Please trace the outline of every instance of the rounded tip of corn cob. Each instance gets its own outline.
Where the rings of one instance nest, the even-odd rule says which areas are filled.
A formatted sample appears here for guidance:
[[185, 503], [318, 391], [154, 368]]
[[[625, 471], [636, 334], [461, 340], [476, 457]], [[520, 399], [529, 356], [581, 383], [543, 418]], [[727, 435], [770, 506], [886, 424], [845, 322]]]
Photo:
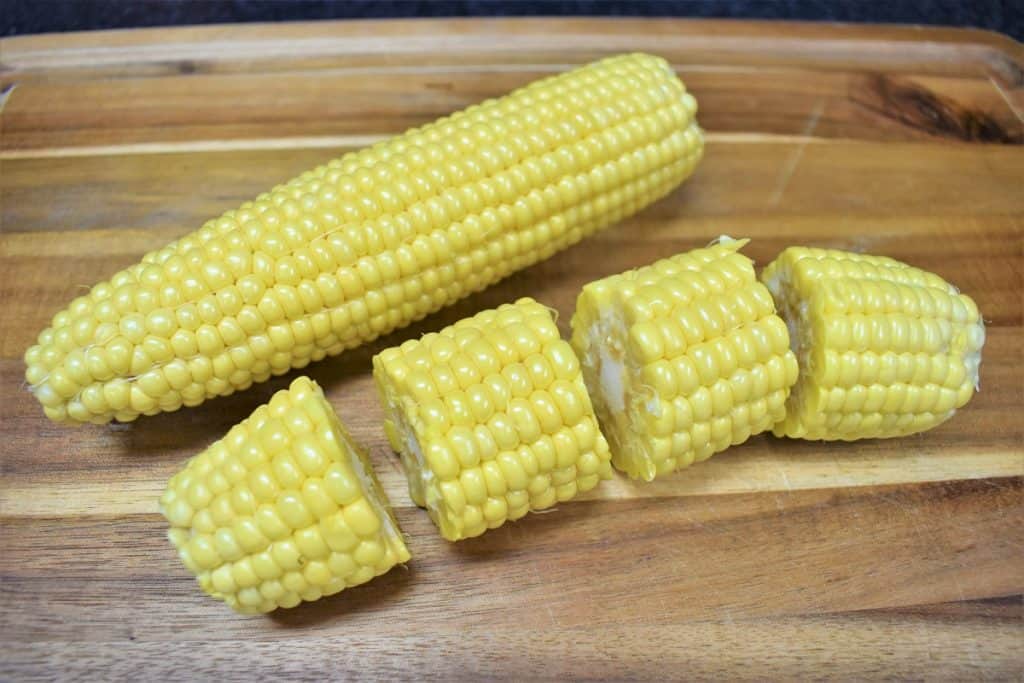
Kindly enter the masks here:
[[799, 379], [787, 403], [786, 417], [773, 428], [777, 435], [809, 439], [844, 440], [900, 436], [924, 431], [944, 422], [969, 400], [977, 386], [982, 347], [985, 339], [983, 322], [975, 302], [938, 276], [889, 258], [825, 249], [790, 247], [765, 268], [762, 276], [788, 325], [801, 369]]
[[396, 521], [365, 454], [355, 445], [314, 381], [302, 376], [196, 457], [170, 479], [159, 508], [171, 526], [168, 536], [186, 567], [193, 572], [204, 591], [243, 613], [265, 612], [332, 594], [367, 581], [410, 558]]
[[786, 327], [776, 315], [770, 294], [756, 279], [752, 262], [738, 251], [748, 242], [723, 236], [709, 246], [662, 260], [651, 265], [589, 283], [580, 294], [572, 321], [573, 344], [581, 358], [585, 381], [612, 447], [613, 465], [635, 478], [648, 480], [702, 460], [767, 429], [783, 415], [784, 403], [798, 371]]
[[648, 55], [619, 55], [536, 83], [313, 169], [205, 225], [96, 286], [61, 311], [25, 355], [26, 380], [48, 416], [58, 422], [109, 422], [192, 406], [353, 347], [409, 323], [576, 242], [667, 194], [690, 174], [702, 155], [703, 141], [695, 120], [696, 102], [662, 59]]
[[428, 510], [444, 538], [453, 541], [475, 536], [526, 514], [570, 499], [611, 475], [607, 445], [600, 431], [572, 349], [560, 337], [549, 308], [526, 298], [463, 320], [443, 330], [380, 352], [374, 359], [374, 374], [387, 415], [385, 428], [393, 447], [400, 453], [414, 502]]

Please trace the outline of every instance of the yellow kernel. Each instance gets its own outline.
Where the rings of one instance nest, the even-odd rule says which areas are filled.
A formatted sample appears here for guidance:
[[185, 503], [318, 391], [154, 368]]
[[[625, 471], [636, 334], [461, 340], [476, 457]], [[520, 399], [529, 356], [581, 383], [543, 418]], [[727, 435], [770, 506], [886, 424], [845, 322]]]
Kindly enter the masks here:
[[315, 518], [320, 519], [332, 514], [339, 508], [329, 493], [323, 481], [319, 479], [306, 479], [302, 485], [302, 496], [305, 504]]
[[330, 550], [319, 530], [315, 525], [299, 530], [294, 533], [294, 541], [296, 546], [303, 556], [310, 559], [320, 559], [325, 558], [329, 555]]
[[231, 574], [234, 581], [241, 591], [245, 589], [254, 587], [260, 583], [260, 580], [254, 571], [250, 560], [246, 557], [233, 564], [231, 568]]
[[466, 500], [461, 485], [458, 481], [448, 481], [440, 483], [439, 487], [445, 504], [452, 514], [457, 515], [461, 515], [465, 509], [466, 505]]
[[467, 469], [462, 471], [459, 477], [459, 482], [462, 487], [464, 496], [467, 503], [473, 505], [480, 505], [484, 503], [488, 496], [487, 488], [483, 473], [477, 468]]
[[525, 443], [531, 443], [541, 436], [541, 427], [529, 401], [521, 398], [517, 398], [510, 401], [508, 413], [512, 420], [520, 442]]
[[297, 529], [305, 527], [313, 523], [313, 519], [309, 511], [306, 507], [300, 494], [293, 492], [285, 492], [279, 497], [275, 506], [278, 513], [283, 521], [293, 529]]
[[483, 507], [482, 511], [484, 519], [491, 523], [502, 522], [508, 517], [508, 503], [502, 498], [491, 497], [487, 501]]
[[290, 539], [286, 539], [274, 543], [271, 547], [270, 552], [271, 556], [280, 569], [286, 572], [292, 572], [300, 568], [304, 560], [294, 541]]
[[332, 580], [332, 575], [327, 563], [323, 561], [316, 560], [308, 563], [304, 568], [302, 572], [303, 577], [309, 585], [321, 587], [326, 585]]
[[379, 540], [373, 539], [362, 540], [353, 553], [353, 556], [357, 563], [364, 566], [375, 566], [380, 563], [384, 556], [384, 549], [382, 544]]
[[547, 434], [551, 434], [558, 430], [562, 425], [563, 421], [561, 413], [551, 395], [545, 391], [536, 391], [530, 397], [530, 403], [533, 414], [536, 416], [542, 430]]
[[336, 463], [329, 466], [323, 477], [325, 489], [337, 505], [348, 505], [359, 499], [362, 495], [362, 488], [356, 476], [346, 467]]
[[327, 566], [333, 576], [344, 578], [349, 576], [357, 570], [358, 566], [350, 553], [346, 553], [332, 552], [327, 561]]
[[231, 565], [224, 564], [220, 566], [211, 573], [211, 578], [213, 586], [216, 590], [222, 593], [234, 593], [239, 589], [233, 578]]
[[351, 530], [360, 536], [367, 537], [377, 533], [379, 531], [381, 523], [380, 519], [367, 500], [363, 498], [348, 505], [343, 509], [343, 513], [346, 523]]
[[212, 541], [209, 536], [203, 535], [196, 535], [189, 543], [187, 547], [187, 551], [190, 558], [202, 569], [210, 569], [222, 563], [222, 561], [216, 550]]
[[339, 511], [323, 519], [320, 525], [320, 531], [325, 541], [334, 552], [349, 552], [359, 542], [359, 538], [347, 524], [343, 512]]
[[[460, 457], [445, 441], [431, 441], [423, 453], [429, 468], [440, 480], [448, 480], [457, 476], [461, 468]], [[465, 462], [472, 462], [469, 458]]]
[[557, 379], [574, 380], [579, 374], [579, 363], [575, 354], [570, 346], [566, 343], [562, 341], [558, 341], [545, 348], [544, 353], [548, 360], [554, 370]]
[[480, 468], [486, 487], [488, 494], [493, 497], [504, 496], [508, 489], [508, 484], [500, 464], [495, 461], [490, 461], [482, 464]]

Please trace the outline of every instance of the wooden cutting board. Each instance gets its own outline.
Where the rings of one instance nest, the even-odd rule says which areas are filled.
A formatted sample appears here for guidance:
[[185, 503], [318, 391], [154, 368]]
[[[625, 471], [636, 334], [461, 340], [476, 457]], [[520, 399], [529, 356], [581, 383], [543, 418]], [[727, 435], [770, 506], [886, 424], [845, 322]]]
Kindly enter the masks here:
[[[0, 259], [0, 679], [67, 677], [188, 679], [201, 677], [556, 678], [1019, 677], [1024, 674], [1024, 564], [1022, 302], [1024, 179], [1024, 48], [1006, 37], [977, 31], [837, 25], [581, 19], [319, 23], [146, 30], [13, 38], [0, 41]], [[212, 217], [319, 162], [543, 76], [612, 52], [646, 50], [669, 58], [699, 100], [708, 141], [705, 160], [687, 186], [642, 214], [374, 345], [307, 368], [372, 457], [414, 554], [414, 561], [365, 586], [266, 618], [242, 618], [201, 594], [166, 542], [156, 499], [174, 470], [287, 383], [291, 375], [201, 407], [121, 425], [75, 429], [49, 424], [23, 385], [22, 353], [55, 312], [90, 285]], [[886, 254], [939, 273], [976, 299], [989, 325], [980, 393], [956, 418], [932, 432], [900, 440], [825, 445], [759, 437], [680, 474], [645, 485], [617, 477], [586, 497], [457, 545], [444, 542], [408, 497], [398, 462], [386, 445], [369, 371], [373, 352], [525, 294], [558, 308], [563, 332], [582, 283], [705, 243], [721, 233], [754, 238], [747, 252], [763, 265], [787, 244], [812, 244]]]

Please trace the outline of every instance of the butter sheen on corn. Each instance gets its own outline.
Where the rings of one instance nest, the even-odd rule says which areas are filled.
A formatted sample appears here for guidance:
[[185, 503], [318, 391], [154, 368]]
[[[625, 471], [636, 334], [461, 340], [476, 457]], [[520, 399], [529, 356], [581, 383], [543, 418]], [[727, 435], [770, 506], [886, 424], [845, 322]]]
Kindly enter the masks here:
[[49, 418], [65, 423], [123, 421], [198, 404], [359, 345], [420, 318], [564, 248], [666, 195], [689, 175], [703, 153], [702, 135], [695, 121], [696, 103], [663, 59], [635, 53], [614, 57], [541, 81], [313, 169], [219, 217], [98, 285], [57, 314], [25, 355], [27, 381]]
[[790, 247], [766, 267], [762, 275], [790, 329], [790, 334], [800, 365], [800, 375], [787, 404], [785, 418], [774, 427], [775, 435], [818, 440], [845, 440], [901, 436], [923, 431], [944, 422], [969, 401], [978, 385], [982, 346], [985, 338], [983, 320], [973, 300], [936, 275], [889, 258], [825, 249]]
[[797, 361], [790, 349], [787, 327], [776, 314], [771, 294], [757, 280], [752, 261], [738, 251], [747, 241], [721, 238], [716, 245], [684, 253], [588, 284], [579, 295], [572, 322], [572, 342], [582, 362], [583, 375], [613, 453], [613, 464], [631, 477], [647, 480], [689, 466], [767, 429], [783, 417], [785, 402], [797, 375]]
[[203, 591], [243, 613], [259, 613], [314, 600], [366, 582], [411, 558], [365, 454], [354, 443], [314, 381], [301, 376], [259, 408], [172, 477], [160, 502], [161, 512], [171, 524], [169, 536], [185, 566], [195, 574]]
[[444, 538], [454, 541], [478, 535], [537, 510], [548, 508], [593, 488], [603, 478], [611, 477], [608, 447], [598, 425], [572, 349], [560, 336], [549, 309], [526, 298], [462, 320], [454, 325], [381, 352], [374, 359], [374, 375], [387, 416], [384, 428], [392, 446], [401, 456], [413, 501], [428, 511]]

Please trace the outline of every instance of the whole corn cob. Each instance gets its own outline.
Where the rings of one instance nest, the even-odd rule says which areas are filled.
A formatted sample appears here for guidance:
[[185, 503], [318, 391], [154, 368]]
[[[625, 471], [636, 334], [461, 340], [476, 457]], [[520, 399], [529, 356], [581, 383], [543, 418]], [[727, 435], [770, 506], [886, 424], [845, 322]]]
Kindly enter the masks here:
[[205, 451], [193, 458], [171, 479], [159, 505], [170, 525], [169, 537], [187, 568], [195, 574], [203, 590], [243, 613], [267, 612], [280, 607], [291, 607], [368, 581], [411, 558], [364, 452], [357, 448], [325, 399], [317, 383], [301, 376]]
[[583, 375], [612, 450], [614, 466], [634, 478], [648, 480], [690, 465], [767, 429], [782, 418], [788, 393], [797, 376], [797, 362], [791, 350], [786, 326], [776, 314], [770, 292], [757, 281], [752, 261], [738, 252], [747, 241], [722, 238], [716, 245], [682, 254], [588, 284], [580, 294], [572, 321], [572, 342], [582, 362]]
[[983, 322], [974, 301], [938, 276], [889, 258], [824, 249], [790, 247], [766, 268], [762, 275], [788, 325], [800, 366], [800, 377], [788, 401], [786, 415], [773, 429], [777, 435], [809, 439], [836, 440], [899, 436], [922, 431], [940, 424], [968, 402], [977, 386], [982, 347], [985, 339]]
[[689, 175], [702, 155], [702, 135], [695, 121], [696, 103], [664, 60], [645, 54], [617, 56], [534, 83], [501, 99], [491, 100], [312, 170], [227, 213], [96, 286], [58, 314], [25, 355], [27, 381], [51, 420], [104, 423], [192, 406], [359, 345], [413, 321], [576, 242], [667, 194]]
[[413, 501], [426, 508], [445, 539], [453, 541], [479, 535], [489, 529], [569, 499], [611, 476], [608, 448], [596, 421], [573, 349], [561, 339], [549, 309], [528, 298], [474, 315], [440, 331], [383, 351], [374, 358], [374, 374], [387, 416], [385, 430], [392, 445], [401, 455]]

